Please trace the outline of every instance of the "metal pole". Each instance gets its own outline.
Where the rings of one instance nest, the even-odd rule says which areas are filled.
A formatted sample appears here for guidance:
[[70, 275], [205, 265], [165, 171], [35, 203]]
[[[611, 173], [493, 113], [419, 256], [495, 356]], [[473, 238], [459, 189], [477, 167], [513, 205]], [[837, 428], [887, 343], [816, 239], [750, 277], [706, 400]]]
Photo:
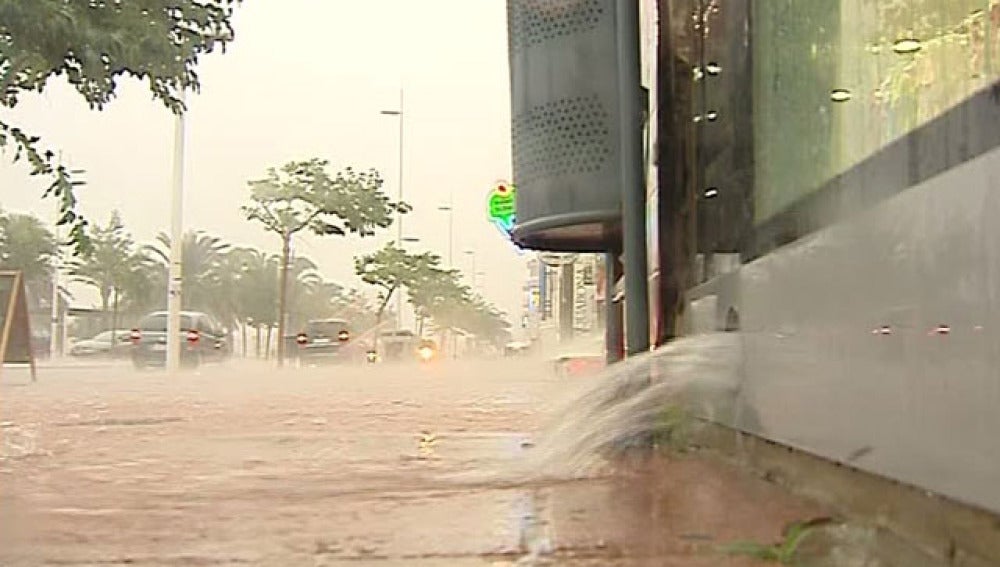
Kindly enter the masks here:
[[167, 350], [167, 371], [173, 373], [177, 372], [180, 367], [181, 340], [182, 278], [183, 214], [183, 192], [185, 125], [184, 114], [175, 116], [175, 125], [171, 211], [171, 228], [169, 278], [168, 289]]
[[647, 254], [645, 228], [645, 191], [643, 169], [641, 87], [641, 69], [639, 39], [639, 11], [638, 0], [618, 0], [618, 81], [620, 104], [621, 143], [620, 147], [622, 164], [621, 172], [623, 215], [622, 223], [625, 272], [626, 344], [629, 356], [649, 350], [649, 331]]
[[454, 269], [453, 251], [454, 243], [453, 230], [454, 222], [454, 209], [453, 194], [451, 194], [449, 198], [449, 209], [448, 213], [449, 217], [449, 221], [448, 236], [449, 240], [448, 245], [449, 265], [449, 269]]
[[[61, 231], [58, 223], [59, 219], [59, 201], [56, 199], [56, 222], [54, 229], [55, 241], [57, 245], [51, 280], [52, 289], [51, 300], [51, 317], [49, 354], [50, 358], [54, 358], [58, 355], [61, 355], [61, 348], [62, 341], [57, 339], [59, 332], [59, 279], [62, 260], [62, 250]], [[62, 165], [62, 157], [60, 152], [60, 165]]]
[[618, 279], [621, 275], [619, 268], [617, 252], [612, 251], [605, 254], [605, 305], [606, 359], [608, 364], [621, 361], [623, 357], [622, 311], [621, 306], [613, 301], [615, 294], [615, 287]]
[[472, 268], [472, 283], [473, 291], [478, 293], [477, 286], [477, 275], [476, 255], [474, 252], [471, 254]]
[[[403, 198], [404, 174], [404, 92], [401, 86], [399, 96], [399, 150], [398, 165], [399, 169], [398, 190], [398, 201], [402, 202]], [[402, 296], [403, 294], [401, 289], [397, 290], [396, 305], [397, 329], [402, 329], [402, 309], [403, 305]], [[397, 241], [402, 247], [403, 229], [403, 215], [399, 215], [397, 225]]]
[[449, 198], [449, 205], [439, 206], [437, 210], [448, 213], [448, 240], [447, 247], [448, 253], [448, 267], [453, 270], [455, 268], [453, 255], [454, 243], [453, 229], [454, 211], [453, 198]]

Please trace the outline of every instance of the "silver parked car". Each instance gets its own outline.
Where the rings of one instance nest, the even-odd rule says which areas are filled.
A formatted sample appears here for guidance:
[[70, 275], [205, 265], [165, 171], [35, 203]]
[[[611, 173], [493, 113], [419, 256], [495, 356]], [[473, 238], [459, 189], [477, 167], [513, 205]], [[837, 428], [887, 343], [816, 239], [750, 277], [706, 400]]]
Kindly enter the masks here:
[[84, 358], [126, 358], [131, 351], [130, 331], [123, 329], [114, 332], [114, 340], [112, 331], [104, 331], [90, 338], [81, 340], [74, 343], [69, 350], [69, 356]]

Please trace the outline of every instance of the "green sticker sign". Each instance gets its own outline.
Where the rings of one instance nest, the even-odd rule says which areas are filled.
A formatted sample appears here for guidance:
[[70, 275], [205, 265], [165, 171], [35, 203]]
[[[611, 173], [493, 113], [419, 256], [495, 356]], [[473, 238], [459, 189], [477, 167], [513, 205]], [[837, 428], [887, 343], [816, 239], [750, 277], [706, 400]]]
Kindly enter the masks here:
[[498, 226], [503, 232], [509, 234], [515, 224], [516, 218], [516, 189], [513, 184], [505, 183], [498, 183], [491, 191], [488, 200], [488, 216], [491, 222]]

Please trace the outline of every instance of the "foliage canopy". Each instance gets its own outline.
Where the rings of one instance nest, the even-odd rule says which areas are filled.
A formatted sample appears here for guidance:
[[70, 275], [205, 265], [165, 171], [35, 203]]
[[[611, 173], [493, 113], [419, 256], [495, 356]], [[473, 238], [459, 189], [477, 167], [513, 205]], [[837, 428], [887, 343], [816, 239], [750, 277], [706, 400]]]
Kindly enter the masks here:
[[[185, 90], [199, 91], [200, 81], [195, 69], [203, 55], [224, 47], [234, 36], [231, 20], [237, 0], [0, 0], [0, 106], [13, 109], [26, 93], [42, 92], [53, 77], [65, 77], [92, 109], [101, 110], [113, 99], [121, 77], [134, 77], [146, 82], [152, 95], [174, 113], [184, 112], [181, 95]], [[27, 160], [31, 175], [49, 177], [51, 182], [45, 194], [60, 198], [61, 223], [70, 227], [70, 239], [79, 254], [89, 246], [85, 220], [76, 211], [74, 188], [82, 184], [68, 168], [58, 162], [54, 150], [43, 147], [38, 137], [0, 117], [0, 149], [14, 146], [14, 161]]]

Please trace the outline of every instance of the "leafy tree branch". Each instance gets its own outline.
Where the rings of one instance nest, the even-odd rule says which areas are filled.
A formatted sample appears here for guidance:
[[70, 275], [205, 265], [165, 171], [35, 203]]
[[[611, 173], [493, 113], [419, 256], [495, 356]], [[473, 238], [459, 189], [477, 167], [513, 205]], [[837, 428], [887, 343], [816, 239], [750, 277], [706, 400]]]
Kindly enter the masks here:
[[[93, 0], [85, 1], [49, 0], [0, 0], [0, 107], [14, 109], [25, 94], [42, 92], [53, 77], [64, 77], [93, 110], [101, 110], [114, 99], [121, 77], [144, 80], [154, 98], [177, 115], [185, 110], [180, 93], [200, 90], [200, 80], [195, 70], [203, 55], [225, 47], [234, 37], [231, 19], [238, 0]], [[52, 181], [43, 195], [59, 198], [60, 224], [69, 226], [69, 239], [78, 254], [85, 254], [89, 246], [86, 219], [79, 214], [74, 190], [83, 183], [61, 164], [52, 150], [40, 147], [40, 139], [0, 116], [0, 150], [6, 150], [13, 144], [15, 162], [26, 158], [32, 176], [45, 176]]]

